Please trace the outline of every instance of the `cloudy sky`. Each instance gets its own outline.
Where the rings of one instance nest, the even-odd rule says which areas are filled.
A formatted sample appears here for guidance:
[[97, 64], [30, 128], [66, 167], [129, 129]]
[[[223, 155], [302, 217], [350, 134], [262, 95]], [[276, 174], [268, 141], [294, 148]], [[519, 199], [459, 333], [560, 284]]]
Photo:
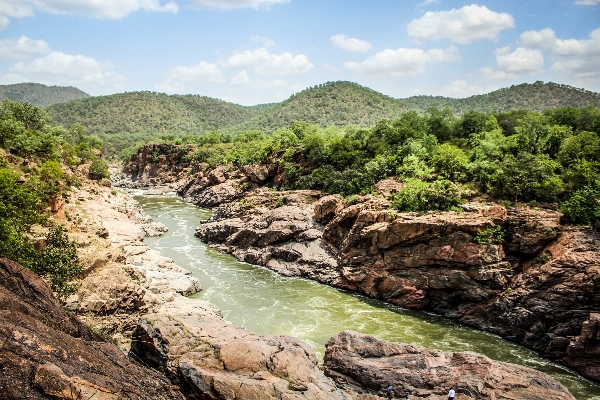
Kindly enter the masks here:
[[396, 98], [422, 94], [465, 97], [520, 83], [540, 80], [562, 83], [600, 92], [600, 0], [484, 0], [477, 2], [449, 0], [39, 0], [0, 0], [0, 83], [37, 82], [51, 85], [74, 86], [94, 95], [143, 90], [187, 94], [200, 94], [246, 105], [281, 101], [308, 87], [329, 81], [346, 80], [355, 82]]

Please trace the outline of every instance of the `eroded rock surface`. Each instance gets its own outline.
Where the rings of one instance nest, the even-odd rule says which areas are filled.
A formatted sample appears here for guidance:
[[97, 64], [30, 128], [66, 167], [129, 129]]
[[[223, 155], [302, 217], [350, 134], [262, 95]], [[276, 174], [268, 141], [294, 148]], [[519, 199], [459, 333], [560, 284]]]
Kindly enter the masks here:
[[155, 314], [149, 314], [138, 325], [133, 334], [133, 340], [130, 354], [164, 373], [180, 386], [188, 399], [342, 399], [351, 400], [349, 396], [336, 388], [332, 381], [317, 368], [317, 361], [311, 348], [296, 338], [281, 336], [261, 336], [225, 322], [209, 304], [196, 300], [190, 300], [190, 307], [194, 308], [193, 312], [172, 307], [159, 308]]
[[339, 385], [359, 394], [379, 394], [389, 385], [393, 386], [397, 398], [441, 399], [445, 397], [450, 387], [454, 388], [459, 399], [497, 400], [502, 399], [519, 400], [574, 399], [567, 389], [549, 376], [530, 368], [499, 362], [471, 352], [458, 352], [452, 353], [428, 349], [420, 346], [382, 341], [374, 337], [350, 331], [344, 331], [329, 340], [326, 344], [325, 364], [326, 374], [334, 378]]
[[76, 318], [66, 312], [56, 301], [48, 285], [36, 275], [14, 262], [0, 258], [0, 399], [53, 398], [78, 400], [99, 399], [183, 399], [181, 393], [163, 376], [130, 360], [113, 344], [104, 341]]

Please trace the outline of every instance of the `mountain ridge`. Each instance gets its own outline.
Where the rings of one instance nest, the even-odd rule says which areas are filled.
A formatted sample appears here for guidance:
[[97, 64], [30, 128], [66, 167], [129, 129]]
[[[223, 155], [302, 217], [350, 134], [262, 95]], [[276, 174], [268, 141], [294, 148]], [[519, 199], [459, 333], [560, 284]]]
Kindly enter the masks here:
[[[542, 112], [546, 109], [569, 106], [582, 107], [590, 105], [600, 107], [600, 93], [557, 83], [540, 81], [515, 85], [487, 93], [458, 99], [449, 97], [423, 95], [397, 99], [356, 83], [347, 81], [335, 81], [312, 86], [291, 96], [282, 102], [245, 106], [201, 95], [170, 95], [149, 91], [126, 92], [103, 96], [86, 96], [64, 102], [52, 104], [46, 108], [55, 123], [67, 126], [79, 124], [84, 126], [88, 134], [109, 135], [117, 134], [162, 135], [194, 135], [214, 131], [233, 134], [254, 129], [271, 132], [299, 121], [317, 124], [323, 127], [334, 126], [340, 127], [352, 125], [362, 128], [372, 127], [382, 119], [396, 120], [403, 112], [412, 111], [422, 113], [431, 107], [442, 108], [448, 107], [454, 114], [461, 115], [472, 110], [486, 113], [519, 110], [523, 109]], [[18, 84], [27, 87], [46, 87], [38, 84]], [[4, 86], [0, 86], [0, 98], [2, 94]]]
[[68, 101], [92, 96], [72, 86], [49, 86], [37, 83], [17, 83], [19, 84], [0, 85], [0, 100], [6, 98], [13, 101], [27, 101], [32, 104], [39, 107], [47, 107], [54, 104], [67, 102]]

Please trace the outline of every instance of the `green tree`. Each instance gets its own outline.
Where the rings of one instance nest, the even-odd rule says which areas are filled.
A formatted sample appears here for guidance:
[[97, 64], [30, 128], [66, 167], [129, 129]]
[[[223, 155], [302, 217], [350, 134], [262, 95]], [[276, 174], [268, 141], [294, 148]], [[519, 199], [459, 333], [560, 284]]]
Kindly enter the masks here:
[[460, 173], [464, 172], [466, 166], [469, 160], [463, 150], [449, 143], [444, 143], [437, 147], [434, 152], [431, 161], [432, 164], [440, 175], [450, 179], [455, 179]]

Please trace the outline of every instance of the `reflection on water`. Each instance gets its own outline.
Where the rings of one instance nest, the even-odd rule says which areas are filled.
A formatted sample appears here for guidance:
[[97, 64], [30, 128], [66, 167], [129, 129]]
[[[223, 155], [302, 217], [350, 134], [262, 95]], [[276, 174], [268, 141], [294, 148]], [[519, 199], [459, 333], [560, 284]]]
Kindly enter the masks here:
[[261, 334], [288, 335], [298, 337], [311, 345], [319, 358], [323, 358], [325, 341], [342, 330], [348, 329], [376, 336], [389, 341], [410, 343], [448, 351], [472, 351], [483, 354], [493, 359], [528, 366], [550, 374], [570, 389], [577, 399], [587, 399], [600, 395], [600, 386], [579, 377], [567, 369], [539, 357], [535, 353], [493, 335], [471, 329], [431, 314], [407, 310], [359, 295], [339, 290], [311, 281], [300, 278], [283, 277], [265, 268], [240, 262], [231, 256], [209, 248], [193, 235], [200, 221], [210, 217], [211, 212], [186, 203], [174, 196], [138, 196], [138, 200], [147, 214], [168, 227], [170, 231], [161, 237], [144, 239], [147, 244], [173, 260], [179, 265], [190, 270], [200, 281], [204, 291], [193, 296], [207, 300], [221, 309], [226, 320]]

